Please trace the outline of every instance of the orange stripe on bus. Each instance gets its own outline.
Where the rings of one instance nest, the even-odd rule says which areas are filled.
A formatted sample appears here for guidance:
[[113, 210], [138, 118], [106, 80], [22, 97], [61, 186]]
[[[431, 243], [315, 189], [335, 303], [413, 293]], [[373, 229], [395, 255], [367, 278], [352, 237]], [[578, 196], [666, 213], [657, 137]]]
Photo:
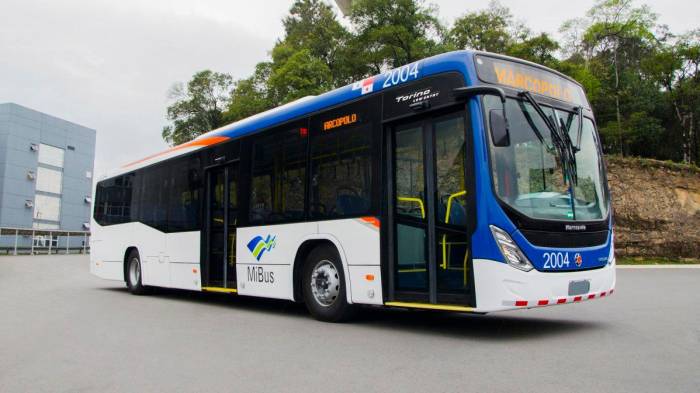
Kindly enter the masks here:
[[124, 165], [123, 168], [129, 167], [160, 156], [179, 150], [190, 147], [202, 147], [214, 145], [225, 141], [230, 138], [223, 136], [213, 136], [200, 139], [196, 139], [186, 143], [176, 146], [164, 151], [151, 155], [144, 158]]
[[378, 218], [374, 217], [361, 217], [361, 220], [370, 224], [378, 228], [380, 228], [380, 221]]

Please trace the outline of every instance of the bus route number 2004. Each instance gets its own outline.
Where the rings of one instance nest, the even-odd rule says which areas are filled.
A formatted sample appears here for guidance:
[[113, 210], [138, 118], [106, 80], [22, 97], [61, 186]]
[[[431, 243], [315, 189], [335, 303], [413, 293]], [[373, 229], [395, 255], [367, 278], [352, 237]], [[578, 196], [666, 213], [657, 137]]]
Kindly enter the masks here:
[[419, 78], [419, 72], [420, 62], [416, 62], [414, 63], [408, 64], [395, 69], [389, 70], [384, 72], [385, 79], [382, 88], [388, 88], [408, 81], [409, 80], [413, 80]]
[[543, 269], [560, 269], [566, 267], [567, 269], [570, 265], [569, 252], [548, 252], [543, 254], [543, 258], [544, 262]]

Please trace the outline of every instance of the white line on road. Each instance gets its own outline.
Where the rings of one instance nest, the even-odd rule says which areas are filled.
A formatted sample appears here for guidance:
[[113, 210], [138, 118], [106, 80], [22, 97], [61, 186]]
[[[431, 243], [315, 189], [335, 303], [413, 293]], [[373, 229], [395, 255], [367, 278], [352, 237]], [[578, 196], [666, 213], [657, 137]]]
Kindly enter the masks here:
[[672, 264], [668, 265], [617, 265], [616, 267], [619, 269], [700, 269], [700, 264]]

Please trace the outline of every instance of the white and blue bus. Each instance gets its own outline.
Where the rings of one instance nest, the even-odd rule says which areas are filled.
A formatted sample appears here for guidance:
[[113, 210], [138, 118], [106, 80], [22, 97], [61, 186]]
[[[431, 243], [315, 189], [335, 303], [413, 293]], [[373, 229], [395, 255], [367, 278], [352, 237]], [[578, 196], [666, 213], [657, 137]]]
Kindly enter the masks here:
[[457, 51], [428, 58], [317, 96], [305, 98], [217, 129], [177, 147], [124, 166], [97, 183], [91, 242], [91, 272], [101, 278], [124, 281], [133, 294], [144, 294], [153, 286], [302, 301], [314, 317], [327, 321], [346, 320], [359, 305], [366, 305], [481, 313], [579, 302], [611, 295], [615, 286], [612, 213], [600, 140], [591, 108], [580, 85], [560, 73], [533, 63], [483, 52]]

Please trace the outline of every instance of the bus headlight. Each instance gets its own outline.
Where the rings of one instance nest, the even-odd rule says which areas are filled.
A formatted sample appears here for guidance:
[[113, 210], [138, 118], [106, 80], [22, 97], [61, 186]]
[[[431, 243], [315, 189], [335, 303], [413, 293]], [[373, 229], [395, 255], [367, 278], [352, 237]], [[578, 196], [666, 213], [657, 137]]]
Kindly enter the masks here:
[[490, 225], [491, 232], [502, 254], [509, 265], [513, 267], [526, 272], [532, 270], [533, 266], [517, 245], [508, 234], [508, 233], [497, 227], [492, 225]]

